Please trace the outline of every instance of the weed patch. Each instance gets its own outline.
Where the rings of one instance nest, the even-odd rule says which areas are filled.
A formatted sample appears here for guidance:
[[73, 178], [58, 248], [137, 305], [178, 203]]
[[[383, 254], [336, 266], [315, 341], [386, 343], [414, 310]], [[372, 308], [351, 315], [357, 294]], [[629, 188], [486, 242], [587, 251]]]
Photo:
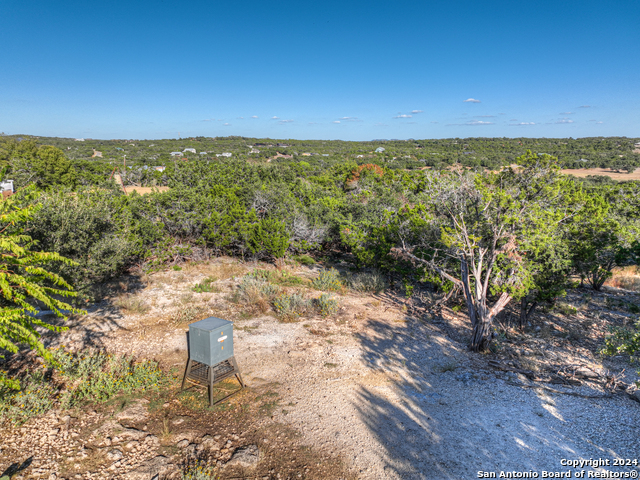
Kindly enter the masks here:
[[342, 288], [343, 284], [340, 278], [339, 273], [336, 269], [333, 268], [329, 270], [322, 270], [317, 278], [312, 281], [312, 285], [315, 289], [325, 291], [338, 291]]
[[123, 295], [114, 300], [114, 305], [129, 314], [145, 314], [149, 312], [151, 308], [142, 298], [136, 296], [130, 295]]

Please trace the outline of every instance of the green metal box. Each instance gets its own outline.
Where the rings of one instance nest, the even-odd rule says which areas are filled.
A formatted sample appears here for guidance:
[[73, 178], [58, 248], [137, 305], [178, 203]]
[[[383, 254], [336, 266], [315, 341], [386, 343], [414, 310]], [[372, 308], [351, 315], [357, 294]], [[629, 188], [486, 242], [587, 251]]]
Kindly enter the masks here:
[[210, 366], [216, 365], [234, 356], [233, 349], [233, 322], [214, 317], [210, 317], [203, 320], [193, 323], [189, 325], [189, 358], [203, 364]]

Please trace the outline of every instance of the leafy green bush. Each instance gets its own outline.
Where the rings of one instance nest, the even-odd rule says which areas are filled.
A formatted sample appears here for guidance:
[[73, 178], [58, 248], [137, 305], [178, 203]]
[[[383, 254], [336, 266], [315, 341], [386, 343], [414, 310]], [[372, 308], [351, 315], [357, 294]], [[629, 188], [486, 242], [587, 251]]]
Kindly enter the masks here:
[[119, 193], [106, 190], [79, 190], [75, 192], [62, 189], [41, 194], [39, 199], [41, 206], [29, 223], [29, 232], [33, 239], [37, 240], [42, 250], [55, 252], [79, 263], [75, 266], [60, 264], [55, 271], [73, 285], [83, 296], [92, 297], [91, 287], [121, 274], [132, 259], [136, 248], [136, 242], [127, 232], [127, 221], [117, 214], [119, 207]]
[[197, 293], [207, 293], [216, 291], [220, 291], [215, 287], [211, 285], [217, 280], [216, 278], [208, 277], [201, 282], [195, 285], [192, 290]]
[[309, 266], [312, 265], [316, 264], [316, 262], [314, 258], [309, 255], [304, 254], [306, 255], [297, 255], [293, 257], [294, 260], [303, 265]]
[[220, 478], [217, 473], [218, 469], [214, 466], [209, 465], [203, 461], [197, 461], [185, 467], [182, 474], [182, 480], [216, 480]]
[[637, 360], [640, 355], [640, 320], [637, 321], [633, 327], [619, 327], [615, 326], [610, 328], [610, 333], [605, 339], [605, 345], [602, 350], [603, 354], [609, 355], [626, 354], [630, 356], [632, 360]]
[[386, 286], [386, 280], [383, 274], [377, 270], [372, 272], [360, 272], [349, 276], [347, 283], [352, 290], [362, 293], [379, 293], [385, 290]]
[[89, 352], [75, 354], [59, 349], [53, 352], [54, 359], [58, 362], [61, 376], [69, 381], [60, 398], [61, 405], [66, 408], [81, 404], [85, 402], [103, 402], [122, 392], [127, 393], [159, 387], [164, 377], [156, 362], [146, 361], [135, 363], [131, 357]]
[[260, 256], [266, 255], [276, 258], [282, 258], [289, 246], [289, 237], [284, 223], [274, 219], [262, 219], [254, 228], [249, 238], [248, 244], [251, 252]]
[[285, 293], [278, 296], [273, 302], [273, 306], [275, 310], [281, 318], [286, 321], [293, 321], [310, 310], [311, 302], [298, 293], [288, 294]]
[[[638, 361], [640, 354], [640, 319], [631, 327], [611, 327], [610, 334], [605, 339], [605, 345], [600, 352], [607, 355], [628, 354], [631, 361]], [[637, 382], [637, 385], [640, 389], [640, 382]], [[637, 373], [640, 374], [640, 369]]]
[[312, 281], [312, 286], [318, 290], [329, 291], [337, 291], [341, 289], [343, 285], [337, 270], [333, 268], [329, 270], [322, 270], [317, 278]]
[[20, 424], [35, 416], [43, 414], [58, 404], [63, 408], [74, 407], [85, 403], [104, 402], [121, 393], [130, 393], [159, 387], [165, 378], [157, 363], [148, 361], [136, 363], [129, 357], [92, 352], [72, 353], [60, 348], [51, 352], [57, 370], [55, 378], [45, 375], [43, 370], [38, 370], [25, 376], [22, 380], [22, 389], [17, 391], [4, 387], [0, 387], [0, 418], [15, 424]]
[[26, 422], [29, 418], [43, 414], [52, 409], [55, 402], [57, 390], [51, 382], [45, 380], [44, 375], [42, 371], [36, 371], [26, 376], [21, 382], [23, 388], [18, 391], [4, 387], [0, 387], [0, 418], [18, 425]]
[[318, 298], [313, 300], [313, 304], [316, 309], [320, 315], [324, 316], [328, 316], [336, 314], [338, 310], [338, 301], [329, 294], [325, 293]]

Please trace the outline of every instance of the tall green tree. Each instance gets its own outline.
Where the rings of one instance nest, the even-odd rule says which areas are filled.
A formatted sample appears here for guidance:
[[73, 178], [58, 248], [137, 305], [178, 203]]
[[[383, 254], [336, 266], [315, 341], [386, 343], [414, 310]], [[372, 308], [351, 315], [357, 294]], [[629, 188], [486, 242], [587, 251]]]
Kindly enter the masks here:
[[10, 166], [9, 174], [18, 187], [24, 187], [30, 184], [34, 184], [40, 188], [46, 188], [54, 186], [75, 186], [77, 181], [77, 173], [69, 159], [65, 156], [63, 151], [56, 147], [47, 145], [38, 147], [33, 141], [24, 141], [22, 142], [9, 142], [4, 147], [4, 151], [0, 151], [0, 161]]
[[408, 258], [426, 267], [427, 271], [455, 285], [463, 292], [473, 330], [470, 348], [475, 351], [486, 350], [491, 342], [493, 320], [513, 298], [522, 298], [534, 285], [535, 266], [527, 257], [537, 246], [557, 235], [558, 225], [570, 215], [566, 208], [558, 208], [571, 181], [560, 176], [556, 159], [547, 155], [539, 156], [529, 152], [518, 159], [519, 166], [503, 169], [499, 172], [444, 174], [426, 173], [428, 181], [421, 197], [422, 203], [414, 207], [404, 207], [398, 213], [395, 225], [401, 252]]
[[[33, 215], [38, 206], [32, 203], [24, 207], [19, 206], [16, 201], [20, 194], [0, 202], [0, 349], [16, 354], [24, 346], [34, 349], [46, 361], [52, 361], [51, 353], [45, 348], [40, 339], [39, 327], [52, 331], [60, 331], [65, 329], [46, 322], [36, 316], [40, 308], [52, 310], [57, 316], [65, 319], [69, 313], [83, 313], [80, 311], [59, 298], [68, 298], [76, 295], [71, 286], [60, 276], [47, 270], [46, 265], [55, 262], [70, 264], [74, 263], [56, 253], [37, 251], [34, 240], [24, 233], [24, 225]], [[19, 382], [8, 377], [6, 372], [0, 371], [0, 384], [15, 389], [19, 388]], [[27, 191], [27, 200], [33, 200], [32, 192]]]

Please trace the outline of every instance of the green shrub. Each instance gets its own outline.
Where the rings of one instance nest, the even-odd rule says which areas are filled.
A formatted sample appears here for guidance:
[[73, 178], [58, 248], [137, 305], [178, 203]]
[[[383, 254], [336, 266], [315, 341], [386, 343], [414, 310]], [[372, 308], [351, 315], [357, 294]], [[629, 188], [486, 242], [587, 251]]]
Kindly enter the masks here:
[[325, 293], [316, 299], [313, 300], [313, 304], [316, 309], [320, 315], [324, 316], [328, 316], [336, 314], [338, 310], [338, 301], [329, 294]]
[[18, 391], [4, 387], [0, 387], [0, 418], [4, 419], [14, 424], [19, 425], [27, 421], [32, 417], [46, 413], [54, 406], [57, 390], [51, 382], [46, 380], [42, 371], [37, 371], [27, 375], [21, 382], [22, 389]]
[[268, 311], [272, 302], [281, 292], [281, 288], [268, 282], [262, 278], [262, 271], [258, 271], [256, 276], [256, 272], [244, 276], [241, 281], [232, 298], [232, 301], [243, 305], [251, 309], [264, 313]]
[[259, 256], [270, 256], [276, 258], [282, 258], [289, 246], [289, 234], [287, 233], [285, 223], [272, 219], [262, 219], [254, 228], [249, 238], [248, 245], [251, 252]]
[[379, 293], [385, 290], [386, 286], [386, 281], [384, 275], [378, 271], [371, 272], [361, 272], [354, 274], [349, 277], [347, 282], [349, 287], [353, 290], [362, 293]]
[[303, 265], [309, 266], [312, 265], [316, 264], [316, 261], [311, 256], [304, 254], [306, 255], [297, 255], [293, 257], [294, 260]]
[[338, 291], [343, 287], [338, 271], [332, 267], [330, 270], [322, 270], [317, 278], [312, 281], [312, 286], [318, 290], [329, 291]]
[[57, 371], [55, 377], [45, 375], [43, 370], [38, 370], [25, 376], [21, 382], [22, 388], [18, 391], [0, 386], [0, 419], [16, 424], [21, 424], [33, 417], [45, 413], [58, 404], [63, 408], [69, 408], [87, 403], [104, 402], [121, 393], [129, 393], [160, 387], [165, 377], [155, 362], [145, 361], [136, 363], [129, 357], [92, 352], [83, 352], [75, 355], [60, 348], [51, 352]]
[[88, 402], [103, 402], [120, 393], [129, 393], [159, 386], [164, 377], [156, 362], [144, 361], [136, 364], [131, 357], [90, 352], [75, 354], [59, 349], [54, 351], [54, 359], [58, 362], [61, 376], [69, 381], [60, 398], [61, 405], [66, 408]]
[[206, 462], [199, 460], [185, 467], [182, 474], [182, 480], [216, 480], [220, 478], [217, 474], [217, 467], [208, 465]]
[[204, 279], [201, 283], [196, 284], [192, 289], [195, 293], [209, 293], [219, 290], [211, 284], [218, 280], [215, 278], [209, 277]]
[[299, 294], [286, 294], [286, 293], [278, 296], [273, 302], [274, 309], [283, 320], [292, 321], [296, 319], [307, 312], [311, 306], [309, 301]]

